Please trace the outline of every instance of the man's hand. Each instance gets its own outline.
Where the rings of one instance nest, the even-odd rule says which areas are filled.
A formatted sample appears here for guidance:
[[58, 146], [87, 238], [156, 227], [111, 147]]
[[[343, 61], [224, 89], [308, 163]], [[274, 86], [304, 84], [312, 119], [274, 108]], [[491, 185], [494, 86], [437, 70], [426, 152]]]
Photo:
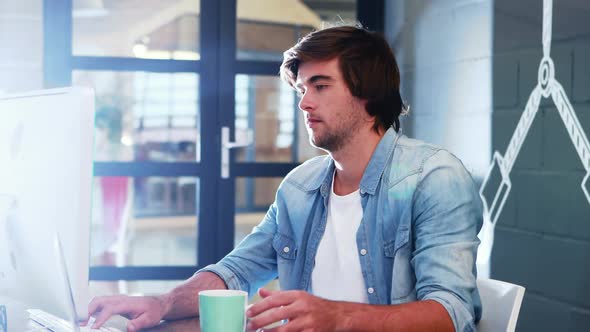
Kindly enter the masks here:
[[119, 295], [112, 296], [98, 297], [93, 299], [89, 305], [89, 316], [94, 316], [96, 320], [91, 328], [98, 328], [104, 324], [111, 316], [118, 314], [126, 317], [130, 320], [127, 325], [127, 332], [133, 332], [145, 328], [157, 325], [161, 321], [165, 314], [166, 310], [166, 305], [163, 297], [146, 297]]
[[288, 323], [265, 331], [281, 332], [304, 331], [346, 331], [350, 330], [359, 331], [404, 331], [408, 332], [429, 331], [454, 331], [454, 325], [446, 309], [439, 302], [432, 300], [417, 301], [396, 305], [372, 305], [359, 303], [332, 301], [319, 298], [303, 291], [270, 291], [262, 289], [259, 292], [263, 300], [251, 306], [246, 315], [250, 320], [248, 324], [248, 330], [255, 330], [288, 318]]
[[264, 299], [259, 302], [251, 306], [246, 315], [250, 318], [248, 325], [248, 330], [255, 330], [276, 322], [283, 320], [288, 319], [288, 323], [276, 327], [268, 330], [269, 331], [283, 332], [296, 331], [333, 331], [337, 330], [343, 318], [339, 313], [339, 303], [319, 298], [304, 291], [271, 291], [260, 288], [259, 295]]
[[127, 326], [128, 332], [133, 332], [143, 328], [150, 327], [159, 324], [162, 319], [178, 319], [190, 317], [194, 317], [198, 315], [198, 292], [202, 290], [219, 289], [228, 289], [224, 281], [214, 273], [210, 272], [201, 272], [194, 275], [186, 281], [169, 292], [159, 296], [143, 297], [119, 295], [94, 298], [89, 305], [89, 316], [94, 316], [96, 319], [92, 328], [98, 328], [112, 316], [118, 314], [126, 317], [130, 319]]

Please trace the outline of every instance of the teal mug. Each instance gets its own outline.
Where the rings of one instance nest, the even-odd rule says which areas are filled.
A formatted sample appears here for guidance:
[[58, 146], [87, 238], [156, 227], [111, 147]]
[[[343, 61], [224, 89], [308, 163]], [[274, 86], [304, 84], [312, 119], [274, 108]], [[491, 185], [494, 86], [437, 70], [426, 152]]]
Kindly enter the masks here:
[[246, 318], [245, 312], [247, 305], [248, 293], [244, 291], [234, 290], [207, 290], [199, 292], [199, 316], [201, 332], [245, 332]]

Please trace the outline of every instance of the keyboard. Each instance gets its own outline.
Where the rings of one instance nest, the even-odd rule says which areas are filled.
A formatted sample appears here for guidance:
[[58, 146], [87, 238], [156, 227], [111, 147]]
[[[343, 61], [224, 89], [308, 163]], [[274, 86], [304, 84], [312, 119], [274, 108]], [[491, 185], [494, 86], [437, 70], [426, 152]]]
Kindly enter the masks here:
[[[31, 320], [32, 320], [43, 327], [38, 329], [40, 331], [48, 330], [56, 332], [74, 332], [70, 322], [55, 316], [42, 310], [34, 309], [28, 309], [27, 311]], [[94, 318], [91, 318], [86, 326], [79, 326], [79, 331], [82, 332], [96, 331], [103, 332], [123, 332], [123, 330], [117, 328], [104, 326], [98, 329], [91, 329], [90, 327], [94, 321]], [[36, 329], [33, 331], [38, 331]]]

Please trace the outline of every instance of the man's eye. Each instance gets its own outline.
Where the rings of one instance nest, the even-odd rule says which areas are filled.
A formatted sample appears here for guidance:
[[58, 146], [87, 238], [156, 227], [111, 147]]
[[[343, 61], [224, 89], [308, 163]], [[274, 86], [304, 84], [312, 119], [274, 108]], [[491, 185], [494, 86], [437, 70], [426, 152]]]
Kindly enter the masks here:
[[316, 85], [316, 89], [317, 91], [321, 91], [325, 89], [326, 87], [327, 89], [327, 85]]

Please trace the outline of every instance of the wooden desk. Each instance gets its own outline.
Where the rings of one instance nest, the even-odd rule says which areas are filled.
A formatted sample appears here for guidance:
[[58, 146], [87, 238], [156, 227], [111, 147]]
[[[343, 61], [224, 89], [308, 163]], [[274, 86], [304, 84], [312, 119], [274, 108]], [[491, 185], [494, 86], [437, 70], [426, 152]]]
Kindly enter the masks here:
[[200, 326], [198, 318], [193, 318], [191, 319], [184, 319], [180, 320], [163, 322], [159, 325], [155, 327], [143, 330], [143, 331], [156, 332], [164, 331], [168, 331], [189, 332], [187, 331], [196, 332], [200, 332]]

